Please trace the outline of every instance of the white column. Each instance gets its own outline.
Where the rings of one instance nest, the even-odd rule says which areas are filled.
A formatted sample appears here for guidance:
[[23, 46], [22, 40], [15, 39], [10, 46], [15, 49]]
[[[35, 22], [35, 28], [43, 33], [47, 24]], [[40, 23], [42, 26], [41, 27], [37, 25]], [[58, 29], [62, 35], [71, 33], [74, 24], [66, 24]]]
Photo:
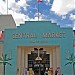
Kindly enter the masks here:
[[27, 47], [25, 50], [25, 67], [28, 68], [28, 56]]
[[25, 47], [24, 49], [24, 69], [25, 67]]
[[20, 60], [20, 66], [21, 64], [20, 69], [20, 75], [22, 75], [22, 48], [21, 46], [21, 50], [20, 55], [21, 53]]
[[55, 48], [55, 56], [56, 62], [55, 63], [57, 69], [57, 58], [58, 54], [57, 56], [56, 46]]
[[57, 59], [57, 67], [60, 67], [60, 48], [58, 47], [56, 47], [56, 51]]
[[56, 69], [56, 57], [55, 52], [55, 48], [53, 48], [53, 69]]
[[50, 53], [50, 67], [53, 67], [53, 50], [51, 48]]
[[18, 47], [17, 52], [17, 75], [20, 75], [21, 73], [21, 47]]
[[21, 52], [22, 50], [22, 62], [21, 60], [22, 64], [22, 68], [21, 66], [22, 71], [22, 75], [23, 75], [24, 71], [24, 49], [23, 46]]

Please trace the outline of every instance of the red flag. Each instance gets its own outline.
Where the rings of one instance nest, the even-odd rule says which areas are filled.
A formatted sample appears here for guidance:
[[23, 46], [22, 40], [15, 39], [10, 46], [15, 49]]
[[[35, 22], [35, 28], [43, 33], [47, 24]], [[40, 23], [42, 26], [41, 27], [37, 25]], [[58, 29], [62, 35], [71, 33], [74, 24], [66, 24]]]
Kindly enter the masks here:
[[38, 2], [42, 2], [42, 0], [37, 0]]
[[4, 37], [2, 31], [0, 31], [0, 40], [3, 40]]

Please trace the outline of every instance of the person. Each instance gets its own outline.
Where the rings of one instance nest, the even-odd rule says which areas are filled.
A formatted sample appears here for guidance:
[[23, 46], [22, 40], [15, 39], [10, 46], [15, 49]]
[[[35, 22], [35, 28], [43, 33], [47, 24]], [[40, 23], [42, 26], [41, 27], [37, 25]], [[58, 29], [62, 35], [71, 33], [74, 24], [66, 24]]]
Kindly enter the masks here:
[[60, 75], [60, 67], [57, 67], [58, 74], [56, 75]]
[[55, 71], [55, 75], [59, 74], [58, 73], [57, 68]]
[[53, 75], [53, 68], [51, 68], [53, 67], [49, 68], [50, 71], [50, 75]]
[[44, 75], [48, 75], [48, 69], [47, 67]]
[[17, 75], [19, 75], [19, 68], [17, 68]]
[[27, 75], [27, 68], [25, 68], [25, 75]]
[[40, 69], [41, 75], [44, 75], [44, 65], [40, 64]]
[[48, 75], [52, 75], [50, 73], [50, 70], [48, 70]]
[[27, 75], [29, 75], [29, 68], [27, 68]]
[[38, 75], [39, 73], [39, 65], [37, 64], [35, 64], [33, 68], [34, 74], [34, 75]]
[[31, 67], [29, 70], [29, 75], [33, 75], [33, 71]]

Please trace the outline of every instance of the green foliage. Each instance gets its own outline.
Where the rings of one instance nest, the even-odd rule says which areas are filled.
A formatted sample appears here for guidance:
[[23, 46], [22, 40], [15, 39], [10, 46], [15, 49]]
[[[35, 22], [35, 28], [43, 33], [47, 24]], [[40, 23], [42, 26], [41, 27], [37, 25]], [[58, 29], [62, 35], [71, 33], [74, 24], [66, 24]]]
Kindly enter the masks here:
[[3, 55], [3, 53], [1, 58], [0, 56], [0, 63], [5, 64], [3, 65], [9, 64], [11, 67], [11, 64], [9, 62], [8, 64], [9, 60], [12, 60], [12, 58], [7, 58], [7, 54]]
[[69, 58], [66, 58], [66, 60], [70, 61], [64, 65], [72, 64], [75, 64], [75, 57], [72, 53]]
[[68, 59], [68, 63], [64, 64], [66, 65], [71, 64], [73, 69], [72, 68], [73, 72], [73, 75], [75, 75], [74, 69], [75, 61], [75, 57], [72, 53], [69, 58], [66, 58], [67, 61]]
[[7, 54], [4, 54], [3, 56], [3, 53], [1, 58], [0, 56], [0, 63], [3, 64], [4, 68], [4, 74], [2, 75], [5, 75], [5, 70], [6, 64], [9, 64], [11, 67], [11, 63], [10, 65], [9, 60], [11, 60], [11, 58], [7, 58]]

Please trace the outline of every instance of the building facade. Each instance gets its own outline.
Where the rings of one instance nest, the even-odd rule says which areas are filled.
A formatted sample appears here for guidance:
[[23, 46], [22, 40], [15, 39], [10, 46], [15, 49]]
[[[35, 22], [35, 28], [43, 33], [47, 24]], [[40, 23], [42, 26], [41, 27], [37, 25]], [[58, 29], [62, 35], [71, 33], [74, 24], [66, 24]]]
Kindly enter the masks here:
[[[1, 58], [2, 60], [2, 54], [5, 54], [3, 53], [4, 43], [4, 30], [10, 28], [10, 29], [15, 28], [16, 28], [16, 25], [12, 16], [13, 15], [0, 15], [0, 62], [2, 62]], [[3, 63], [0, 63], [0, 75], [2, 75], [3, 70], [2, 72], [3, 67], [2, 69]]]
[[6, 65], [6, 75], [23, 75], [24, 73], [25, 68], [32, 69], [33, 69], [34, 64], [39, 64], [39, 63], [36, 59], [38, 56], [42, 59], [40, 60], [39, 60], [41, 65], [45, 66], [47, 68], [52, 68], [53, 70], [53, 71], [58, 67], [60, 67], [60, 73], [64, 75], [72, 75], [72, 72], [71, 65], [65, 66], [65, 65], [68, 61], [67, 62], [66, 58], [69, 57], [70, 53], [74, 53], [73, 44], [73, 32], [72, 28], [60, 28], [60, 26], [57, 26], [54, 22], [54, 24], [48, 21], [35, 21], [30, 22], [26, 22], [26, 23], [19, 26], [19, 27], [11, 29], [6, 29], [4, 32], [4, 44], [3, 53], [7, 54], [9, 58], [11, 58], [13, 59], [9, 61], [12, 65], [13, 66]]

